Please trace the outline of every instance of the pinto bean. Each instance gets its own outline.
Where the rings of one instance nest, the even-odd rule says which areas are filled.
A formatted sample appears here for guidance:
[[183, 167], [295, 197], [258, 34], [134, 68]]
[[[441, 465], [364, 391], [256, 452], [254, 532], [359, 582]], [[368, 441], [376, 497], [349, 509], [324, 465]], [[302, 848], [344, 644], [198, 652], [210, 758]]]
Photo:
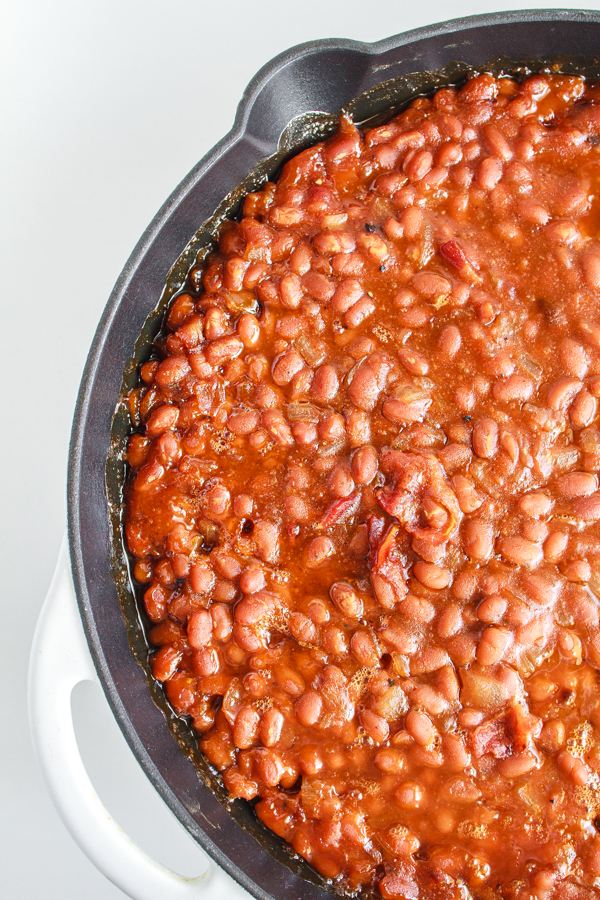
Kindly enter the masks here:
[[498, 441], [498, 425], [492, 418], [484, 418], [475, 423], [472, 438], [474, 452], [480, 457], [486, 459], [492, 459], [496, 452]]

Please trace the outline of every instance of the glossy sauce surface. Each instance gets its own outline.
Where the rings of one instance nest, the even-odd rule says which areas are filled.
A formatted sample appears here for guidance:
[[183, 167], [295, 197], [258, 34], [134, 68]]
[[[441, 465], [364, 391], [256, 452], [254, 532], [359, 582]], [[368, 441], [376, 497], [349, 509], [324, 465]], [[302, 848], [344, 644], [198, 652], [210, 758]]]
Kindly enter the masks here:
[[190, 277], [168, 312], [165, 331], [129, 399], [136, 430], [129, 439], [125, 532], [150, 624], [153, 672], [178, 713], [188, 716], [231, 795], [253, 801], [257, 815], [321, 873], [353, 892], [373, 887], [391, 900], [563, 900], [598, 897], [600, 890], [599, 522], [600, 272], [600, 93], [579, 77], [535, 76], [522, 83], [482, 75], [458, 90], [445, 89], [363, 135], [344, 117], [335, 136], [288, 161], [278, 181], [247, 197], [241, 221], [225, 223], [218, 248]]

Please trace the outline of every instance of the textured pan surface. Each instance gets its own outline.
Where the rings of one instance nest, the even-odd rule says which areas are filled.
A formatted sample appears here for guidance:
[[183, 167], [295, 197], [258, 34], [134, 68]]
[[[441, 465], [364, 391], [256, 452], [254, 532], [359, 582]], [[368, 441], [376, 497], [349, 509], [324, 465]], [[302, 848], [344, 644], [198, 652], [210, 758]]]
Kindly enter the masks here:
[[[332, 131], [341, 108], [350, 111], [357, 122], [373, 121], [400, 108], [410, 97], [465, 78], [474, 70], [517, 72], [551, 67], [556, 71], [599, 76], [600, 13], [552, 10], [482, 16], [443, 23], [368, 45], [346, 40], [318, 41], [291, 49], [264, 67], [250, 83], [241, 101], [232, 130], [188, 175], [157, 214], [130, 257], [105, 309], [90, 351], [79, 394], [71, 442], [68, 492], [69, 536], [76, 593], [89, 645], [108, 699], [123, 732], [142, 767], [169, 807], [206, 851], [256, 898], [315, 900], [329, 896], [330, 888], [305, 864], [293, 858], [279, 840], [258, 823], [245, 802], [227, 803], [199, 754], [193, 763], [193, 744], [188, 730], [171, 716], [159, 690], [150, 690], [143, 663], [147, 654], [124, 569], [114, 579], [112, 546], [119, 541], [118, 503], [122, 478], [119, 450], [128, 424], [122, 412], [112, 421], [124, 385], [132, 376], [160, 325], [161, 312], [197, 254], [207, 248], [223, 214], [234, 212], [240, 196], [273, 174], [292, 153]], [[114, 515], [107, 515], [106, 484]], [[129, 625], [125, 627], [121, 602]]]

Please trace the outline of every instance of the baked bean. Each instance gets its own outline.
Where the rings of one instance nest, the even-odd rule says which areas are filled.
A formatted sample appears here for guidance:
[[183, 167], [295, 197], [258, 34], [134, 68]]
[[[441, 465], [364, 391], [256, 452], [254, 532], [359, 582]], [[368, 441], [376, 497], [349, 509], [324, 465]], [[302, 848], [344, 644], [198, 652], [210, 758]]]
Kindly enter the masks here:
[[547, 392], [547, 403], [551, 409], [558, 410], [571, 403], [574, 398], [582, 387], [582, 382], [573, 378], [562, 378], [551, 385]]
[[424, 624], [433, 620], [436, 614], [436, 608], [434, 604], [423, 598], [417, 597], [416, 595], [409, 593], [400, 604], [399, 608], [406, 617], [412, 621]]
[[477, 182], [480, 187], [485, 190], [491, 190], [501, 179], [503, 170], [501, 162], [497, 159], [488, 156], [481, 161], [477, 169]]
[[571, 499], [582, 497], [587, 497], [593, 494], [597, 488], [597, 480], [595, 476], [586, 472], [571, 472], [563, 475], [558, 478], [556, 488], [559, 496]]
[[320, 536], [313, 539], [308, 547], [307, 554], [306, 563], [309, 568], [315, 568], [323, 563], [335, 553], [335, 546], [330, 538], [324, 536]]
[[569, 416], [572, 426], [577, 429], [586, 427], [591, 424], [596, 415], [597, 407], [597, 400], [587, 391], [583, 390], [577, 396], [571, 405], [569, 411]]
[[449, 586], [451, 582], [451, 573], [445, 568], [432, 563], [419, 561], [414, 564], [413, 569], [414, 575], [424, 586], [434, 590], [440, 590]]
[[437, 731], [430, 719], [425, 713], [419, 710], [413, 709], [407, 715], [405, 721], [405, 727], [408, 732], [418, 744], [424, 747], [431, 747], [436, 739], [437, 735]]
[[474, 424], [472, 439], [474, 452], [480, 457], [486, 459], [491, 459], [496, 454], [498, 439], [498, 425], [492, 418], [484, 418]]
[[249, 434], [257, 428], [260, 420], [260, 413], [257, 411], [245, 411], [229, 415], [227, 422], [227, 426], [230, 431], [237, 435], [245, 435]]
[[188, 641], [191, 647], [197, 649], [203, 648], [210, 642], [212, 634], [212, 619], [210, 613], [206, 610], [199, 610], [194, 612], [188, 621], [187, 629]]
[[210, 613], [213, 621], [212, 630], [213, 628], [213, 636], [216, 640], [223, 641], [227, 640], [231, 633], [233, 625], [233, 619], [229, 608], [221, 604], [213, 604], [210, 609]]
[[390, 731], [389, 726], [385, 719], [368, 709], [362, 709], [359, 716], [361, 723], [366, 733], [375, 744], [382, 744], [387, 740]]
[[499, 771], [504, 778], [516, 778], [524, 775], [536, 767], [537, 761], [534, 755], [530, 751], [526, 751], [503, 760], [499, 764]]
[[342, 614], [353, 619], [357, 619], [361, 617], [363, 612], [363, 604], [361, 599], [351, 585], [343, 582], [338, 582], [333, 584], [330, 590], [330, 596], [335, 605]]
[[489, 627], [483, 633], [477, 648], [476, 658], [481, 665], [488, 666], [494, 665], [502, 659], [511, 642], [511, 633], [505, 629], [494, 627]]
[[246, 749], [252, 746], [257, 740], [260, 721], [260, 715], [253, 707], [247, 706], [242, 706], [238, 712], [235, 721], [233, 732], [233, 739], [236, 746], [241, 749]]
[[494, 535], [492, 526], [488, 523], [482, 520], [472, 519], [466, 523], [464, 531], [464, 545], [466, 554], [471, 559], [479, 561], [485, 561], [492, 555], [494, 544]]
[[258, 566], [248, 566], [241, 573], [239, 582], [240, 588], [245, 594], [253, 594], [263, 589], [266, 583], [263, 570]]
[[541, 492], [532, 492], [521, 497], [519, 501], [519, 509], [525, 515], [535, 519], [548, 515], [552, 506], [552, 502], [548, 496]]
[[538, 565], [542, 557], [542, 551], [539, 546], [524, 538], [517, 536], [511, 536], [498, 539], [497, 549], [508, 562], [528, 568], [532, 568]]
[[357, 660], [360, 664], [368, 667], [372, 667], [377, 665], [379, 661], [379, 654], [377, 646], [372, 636], [366, 631], [356, 631], [352, 636], [350, 643], [350, 649]]
[[242, 625], [248, 626], [253, 625], [270, 617], [276, 612], [276, 604], [274, 596], [262, 590], [254, 594], [245, 597], [236, 605], [234, 613], [236, 622]]
[[506, 599], [496, 593], [482, 601], [477, 610], [477, 615], [479, 619], [487, 624], [494, 624], [501, 621], [507, 609], [507, 603]]
[[310, 391], [311, 395], [317, 402], [324, 403], [329, 403], [334, 399], [338, 392], [339, 388], [339, 382], [337, 374], [334, 368], [329, 365], [323, 365], [316, 370], [311, 385]]
[[321, 695], [314, 691], [308, 691], [301, 696], [297, 702], [295, 708], [295, 714], [297, 719], [300, 724], [308, 727], [316, 725], [320, 718], [323, 707], [323, 701]]
[[[551, 533], [545, 541], [543, 547], [543, 553], [546, 560], [550, 562], [558, 562], [566, 549], [568, 541], [568, 535], [563, 532], [557, 532]], [[600, 507], [599, 514], [600, 516]]]
[[190, 585], [193, 591], [200, 594], [205, 594], [209, 592], [214, 585], [215, 578], [212, 570], [208, 564], [197, 563], [191, 566], [189, 575]]
[[574, 757], [569, 751], [563, 751], [558, 755], [557, 762], [559, 767], [564, 774], [569, 777], [576, 785], [581, 786], [588, 784], [590, 778], [590, 774], [588, 769], [581, 759]]
[[351, 466], [351, 470], [352, 476], [355, 482], [360, 485], [366, 485], [372, 482], [377, 472], [378, 464], [377, 451], [371, 446], [364, 446], [356, 450], [352, 457]]

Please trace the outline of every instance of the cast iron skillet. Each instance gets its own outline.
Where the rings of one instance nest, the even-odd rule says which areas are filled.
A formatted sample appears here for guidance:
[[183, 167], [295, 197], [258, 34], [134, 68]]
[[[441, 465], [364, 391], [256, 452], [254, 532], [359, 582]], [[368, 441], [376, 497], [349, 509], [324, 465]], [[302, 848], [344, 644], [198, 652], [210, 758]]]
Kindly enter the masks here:
[[545, 69], [599, 77], [600, 12], [561, 10], [540, 10], [502, 13], [456, 20], [412, 31], [371, 45], [347, 40], [321, 40], [295, 47], [267, 64], [250, 83], [240, 103], [232, 130], [187, 176], [156, 215], [130, 257], [108, 301], [89, 354], [78, 397], [71, 440], [68, 485], [69, 540], [75, 588], [89, 646], [111, 708], [138, 761], [168, 806], [208, 854], [254, 897], [303, 900], [324, 900], [334, 889], [262, 826], [244, 801], [228, 802], [223, 788], [204, 761], [187, 726], [171, 714], [161, 691], [147, 675], [147, 651], [128, 577], [120, 535], [119, 503], [124, 473], [121, 453], [128, 423], [120, 400], [160, 326], [161, 312], [194, 259], [205, 252], [223, 214], [235, 214], [240, 196], [274, 174], [287, 156], [333, 130], [340, 109], [350, 110], [356, 122], [374, 122], [416, 95], [459, 81], [476, 71], [523, 73]]

